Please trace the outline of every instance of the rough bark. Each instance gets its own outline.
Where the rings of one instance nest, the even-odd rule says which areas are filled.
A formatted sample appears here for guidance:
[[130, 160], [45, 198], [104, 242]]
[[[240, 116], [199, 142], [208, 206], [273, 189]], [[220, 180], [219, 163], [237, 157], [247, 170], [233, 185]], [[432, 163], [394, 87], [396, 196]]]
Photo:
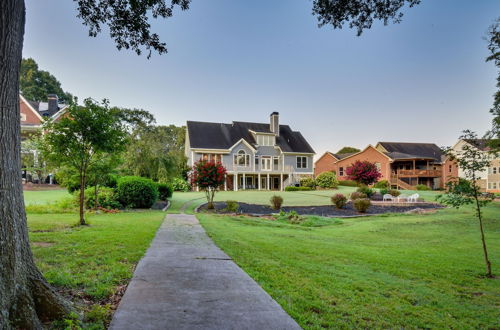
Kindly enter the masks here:
[[80, 173], [80, 189], [79, 204], [80, 202], [79, 209], [80, 221], [80, 225], [86, 225], [85, 218], [85, 208], [84, 210], [85, 196], [86, 177], [86, 173], [84, 169], [82, 169]]
[[70, 310], [69, 305], [60, 298], [54, 290], [50, 287], [36, 267], [29, 244], [28, 233], [23, 197], [21, 177], [20, 132], [19, 88], [19, 70], [22, 53], [25, 17], [25, 6], [23, 0], [0, 0], [0, 7], [0, 329], [21, 328], [32, 329], [41, 327], [42, 322], [62, 317]]

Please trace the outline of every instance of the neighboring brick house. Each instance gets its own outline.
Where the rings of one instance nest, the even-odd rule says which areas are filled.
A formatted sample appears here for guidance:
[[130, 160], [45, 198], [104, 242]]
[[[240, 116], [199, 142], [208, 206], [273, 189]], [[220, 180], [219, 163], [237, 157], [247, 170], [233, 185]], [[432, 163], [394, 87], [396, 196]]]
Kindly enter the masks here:
[[30, 134], [41, 130], [43, 122], [48, 119], [57, 120], [65, 115], [67, 111], [67, 105], [59, 103], [57, 95], [49, 93], [47, 102], [41, 102], [29, 101], [20, 94], [20, 109], [21, 131], [21, 136], [22, 140], [28, 138]]
[[379, 142], [374, 146], [370, 145], [360, 152], [349, 154], [335, 154], [327, 152], [315, 162], [315, 174], [316, 176], [325, 171], [335, 171], [339, 180], [349, 180], [346, 171], [355, 161], [369, 161], [376, 164], [382, 175], [381, 180], [386, 180], [390, 182], [391, 186], [406, 189], [411, 189], [418, 184], [423, 184], [435, 189], [444, 188], [445, 184], [451, 179], [458, 176], [458, 169], [455, 163], [448, 159], [437, 145], [428, 143]]
[[[488, 153], [491, 160], [490, 166], [485, 170], [481, 172], [477, 173], [479, 178], [477, 182], [481, 190], [489, 192], [500, 192], [500, 157], [496, 155], [490, 153], [490, 149], [488, 145], [489, 140], [485, 139], [473, 139], [475, 140], [467, 139], [460, 139], [455, 145], [452, 149], [459, 155], [463, 148], [466, 144], [475, 148], [483, 152], [484, 153]], [[465, 178], [463, 171], [460, 168], [458, 172], [458, 177]]]
[[313, 176], [313, 158], [315, 152], [300, 132], [294, 131], [287, 125], [279, 125], [279, 113], [273, 112], [270, 116], [270, 123], [232, 122], [231, 124], [187, 121], [185, 154], [188, 159], [188, 165], [191, 166], [200, 159], [212, 160], [220, 162], [227, 168], [227, 178], [223, 189], [230, 190], [249, 189], [282, 190], [287, 186], [297, 184], [302, 176]]

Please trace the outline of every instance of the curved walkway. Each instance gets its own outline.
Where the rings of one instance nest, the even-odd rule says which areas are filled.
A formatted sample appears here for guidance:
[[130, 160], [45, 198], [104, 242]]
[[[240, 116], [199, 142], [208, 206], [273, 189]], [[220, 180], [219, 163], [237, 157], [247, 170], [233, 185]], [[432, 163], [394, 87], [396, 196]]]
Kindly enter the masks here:
[[110, 325], [110, 329], [301, 329], [296, 323], [268, 294], [221, 250], [209, 238], [195, 216], [183, 214], [169, 214], [158, 231], [150, 247], [137, 266], [132, 279]]

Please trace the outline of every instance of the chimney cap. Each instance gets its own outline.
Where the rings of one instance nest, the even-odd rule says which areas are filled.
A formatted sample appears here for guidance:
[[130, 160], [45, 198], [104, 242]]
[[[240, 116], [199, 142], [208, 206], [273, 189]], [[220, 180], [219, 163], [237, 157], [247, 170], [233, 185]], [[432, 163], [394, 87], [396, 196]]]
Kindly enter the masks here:
[[58, 98], [57, 94], [47, 94], [47, 98], [53, 98], [58, 99]]
[[279, 115], [279, 112], [273, 112], [272, 111], [271, 116], [275, 115]]

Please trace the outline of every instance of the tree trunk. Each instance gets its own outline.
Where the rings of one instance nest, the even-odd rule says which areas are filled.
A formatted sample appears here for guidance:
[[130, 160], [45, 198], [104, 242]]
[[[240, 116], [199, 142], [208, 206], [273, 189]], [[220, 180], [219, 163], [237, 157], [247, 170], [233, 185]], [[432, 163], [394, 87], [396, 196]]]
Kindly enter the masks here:
[[79, 209], [80, 221], [80, 225], [86, 225], [85, 218], [85, 211], [84, 207], [85, 197], [86, 174], [85, 170], [82, 170], [80, 176], [80, 202]]
[[25, 8], [23, 0], [0, 0], [0, 7], [0, 329], [19, 328], [40, 328], [42, 322], [62, 317], [69, 312], [70, 308], [47, 283], [35, 265], [28, 238], [28, 231], [22, 191], [20, 145], [19, 75], [19, 71], [22, 51], [25, 17]]
[[97, 214], [98, 206], [99, 208], [98, 199], [98, 186], [96, 181], [95, 190], [95, 195], [94, 206], [94, 210]]
[[477, 191], [475, 195], [476, 201], [476, 211], [479, 222], [480, 229], [482, 242], [483, 253], [485, 260], [487, 273], [486, 276], [489, 277], [493, 277], [491, 265], [488, 255], [487, 247], [484, 233], [481, 210], [477, 194]]

